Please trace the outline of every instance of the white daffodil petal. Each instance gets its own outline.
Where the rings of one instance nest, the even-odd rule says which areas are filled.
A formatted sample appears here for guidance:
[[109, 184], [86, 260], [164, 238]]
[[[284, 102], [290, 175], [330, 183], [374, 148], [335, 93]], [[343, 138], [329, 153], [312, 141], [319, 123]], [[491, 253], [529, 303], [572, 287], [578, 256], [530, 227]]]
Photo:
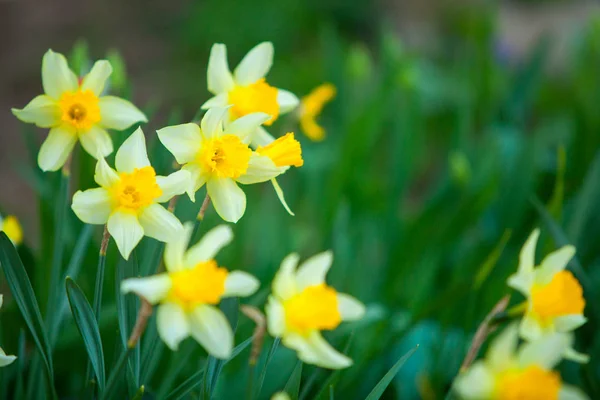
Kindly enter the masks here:
[[279, 184], [275, 178], [274, 177], [271, 181], [271, 182], [280, 202], [283, 206], [286, 211], [292, 216], [295, 216], [294, 212], [291, 209], [288, 205], [285, 199], [283, 191]]
[[562, 384], [558, 394], [558, 400], [589, 400], [589, 397], [582, 391], [577, 387], [565, 384]]
[[118, 150], [116, 154], [115, 162], [116, 170], [121, 173], [131, 173], [136, 169], [140, 169], [151, 165], [147, 154], [145, 138], [142, 130], [139, 128], [126, 139]]
[[190, 326], [191, 334], [206, 350], [211, 355], [222, 360], [228, 358], [231, 354], [233, 346], [233, 334], [232, 329], [224, 314], [217, 307], [203, 305], [196, 308], [190, 315]]
[[565, 315], [554, 318], [554, 323], [555, 329], [559, 332], [569, 332], [574, 330], [578, 328], [587, 322], [587, 318], [580, 314], [574, 314], [570, 315]]
[[299, 104], [299, 100], [297, 96], [290, 92], [282, 89], [278, 89], [277, 97], [277, 101], [279, 105], [280, 109], [280, 113], [283, 114], [291, 111], [295, 109]]
[[535, 251], [537, 242], [539, 237], [540, 231], [539, 229], [535, 229], [528, 238], [522, 249], [520, 253], [519, 260], [519, 265], [518, 269], [519, 273], [525, 272], [529, 272], [533, 271], [535, 264]]
[[81, 85], [81, 90], [91, 90], [96, 96], [100, 96], [104, 89], [107, 80], [112, 73], [113, 70], [111, 64], [106, 60], [100, 60], [96, 61], [91, 70], [84, 78]]
[[139, 216], [139, 222], [143, 228], [144, 234], [157, 240], [164, 242], [169, 242], [175, 239], [182, 234], [183, 227], [181, 223], [174, 214], [167, 210], [159, 204], [151, 204], [142, 211]]
[[0, 350], [0, 367], [4, 367], [9, 365], [16, 360], [17, 357], [13, 355], [6, 355], [6, 354], [1, 347]]
[[492, 342], [486, 355], [486, 359], [492, 370], [499, 371], [503, 371], [511, 364], [514, 359], [518, 341], [519, 329], [518, 324], [514, 323], [505, 328]]
[[56, 100], [47, 95], [38, 95], [22, 109], [12, 109], [12, 113], [20, 120], [27, 123], [32, 123], [41, 128], [49, 128], [59, 125], [61, 121], [61, 110]]
[[194, 160], [200, 150], [202, 139], [199, 126], [193, 123], [187, 123], [178, 125], [166, 127], [157, 131], [158, 137], [161, 142], [173, 155], [179, 164], [184, 164]]
[[286, 326], [285, 325], [285, 311], [283, 305], [273, 296], [269, 296], [269, 298], [265, 308], [267, 320], [267, 328], [270, 335], [274, 337], [280, 337], [284, 335]]
[[209, 231], [201, 238], [199, 242], [191, 247], [186, 254], [185, 259], [185, 265], [194, 266], [202, 262], [204, 262], [214, 258], [219, 251], [233, 240], [233, 233], [231, 227], [227, 225], [219, 225]]
[[105, 188], [94, 188], [83, 191], [78, 191], [74, 194], [71, 207], [73, 211], [79, 219], [85, 223], [99, 225], [106, 224], [113, 209], [111, 195]]
[[537, 284], [543, 285], [547, 284], [551, 281], [555, 274], [565, 269], [568, 263], [573, 257], [576, 251], [575, 247], [571, 245], [567, 245], [551, 253], [545, 257], [536, 272], [535, 280]]
[[234, 72], [235, 80], [238, 85], [245, 86], [251, 84], [264, 77], [269, 71], [272, 65], [273, 59], [274, 49], [271, 42], [264, 42], [259, 44], [249, 51], [236, 68]]
[[218, 94], [224, 92], [228, 92], [233, 88], [234, 84], [233, 78], [228, 66], [226, 45], [217, 43], [212, 46], [209, 59], [207, 73], [207, 83], [208, 91], [214, 94]]
[[175, 196], [186, 192], [190, 188], [191, 173], [185, 170], [179, 170], [165, 177], [163, 176], [157, 176], [156, 181], [162, 192], [162, 195], [156, 199], [156, 202], [161, 203], [168, 201]]
[[195, 194], [207, 181], [208, 177], [199, 165], [195, 163], [188, 163], [182, 167], [182, 170], [187, 170], [190, 174], [190, 185], [187, 191], [191, 201], [195, 202]]
[[486, 366], [483, 362], [479, 361], [473, 364], [466, 372], [458, 376], [454, 385], [454, 389], [459, 395], [461, 399], [470, 400], [478, 400], [491, 398], [495, 387], [495, 379], [493, 374]]
[[202, 119], [200, 125], [202, 134], [204, 138], [209, 139], [221, 136], [223, 132], [223, 121], [228, 112], [228, 109], [223, 107], [216, 107], [208, 110]]
[[269, 157], [261, 155], [257, 153], [252, 153], [248, 165], [248, 167], [245, 174], [236, 179], [238, 183], [247, 184], [254, 184], [268, 181], [285, 172], [289, 168], [285, 167], [277, 167]]
[[298, 291], [295, 278], [296, 274], [295, 272], [300, 256], [296, 253], [292, 253], [285, 257], [281, 264], [280, 268], [274, 278], [272, 286], [273, 292], [280, 300], [285, 300], [295, 295]]
[[179, 343], [190, 335], [190, 324], [187, 316], [184, 310], [179, 305], [170, 303], [166, 303], [159, 306], [157, 312], [157, 317], [156, 321], [159, 335], [161, 338], [170, 349], [174, 351], [178, 350]]
[[251, 145], [254, 149], [259, 146], [266, 146], [276, 140], [275, 138], [260, 125], [251, 135]]
[[169, 272], [175, 272], [184, 269], [185, 255], [193, 230], [193, 223], [188, 222], [183, 225], [183, 230], [180, 235], [179, 235], [171, 241], [166, 243], [164, 255], [164, 259], [166, 268]]
[[129, 278], [122, 281], [120, 290], [123, 294], [132, 293], [142, 297], [153, 305], [157, 304], [167, 296], [172, 286], [171, 280], [167, 274], [160, 274], [142, 278]]
[[223, 134], [232, 134], [238, 136], [242, 142], [246, 143], [250, 142], [252, 133], [261, 125], [272, 117], [268, 114], [260, 112], [248, 114], [237, 119], [228, 124]]
[[306, 260], [305, 262], [300, 265], [296, 273], [296, 282], [300, 291], [307, 287], [321, 284], [325, 282], [326, 275], [333, 262], [333, 254], [330, 250], [315, 255]]
[[76, 91], [78, 87], [78, 80], [76, 75], [70, 70], [66, 59], [62, 54], [53, 52], [52, 50], [48, 50], [45, 54], [42, 61], [42, 82], [45, 93], [55, 99], [59, 99], [64, 92], [71, 91]]
[[567, 360], [582, 364], [586, 364], [590, 361], [590, 356], [586, 354], [577, 351], [571, 347], [566, 349], [563, 355], [563, 357]]
[[106, 188], [110, 187], [119, 182], [120, 178], [117, 172], [109, 166], [104, 158], [100, 158], [97, 163], [96, 166], [94, 178], [95, 182], [99, 185]]
[[366, 310], [364, 304], [352, 296], [342, 293], [337, 293], [338, 307], [341, 316], [343, 321], [353, 321], [360, 320], [364, 315]]
[[527, 272], [523, 272], [519, 271], [508, 278], [507, 282], [508, 286], [522, 293], [523, 295], [528, 296], [531, 290], [535, 277], [535, 272], [531, 271]]
[[44, 171], [55, 171], [59, 169], [64, 165], [74, 146], [77, 141], [77, 136], [75, 132], [64, 126], [61, 126], [50, 129], [48, 136], [41, 146], [38, 156], [38, 166]]
[[[0, 308], [2, 308], [3, 302], [3, 295], [0, 295]], [[2, 222], [2, 218], [0, 215], [0, 225]]]
[[526, 340], [531, 341], [536, 340], [543, 335], [543, 330], [538, 321], [534, 316], [529, 313], [526, 313], [521, 320], [519, 328], [519, 332], [520, 336]]
[[148, 121], [143, 112], [141, 111], [129, 101], [113, 96], [104, 96], [99, 99], [100, 114], [101, 118], [100, 124], [106, 128], [118, 130], [124, 130], [137, 123], [144, 123]]
[[537, 365], [547, 369], [551, 369], [560, 362], [566, 350], [571, 346], [572, 339], [569, 335], [558, 333], [553, 334], [548, 334], [535, 341], [526, 343], [522, 346], [518, 354], [519, 367], [525, 368], [531, 365]]
[[242, 271], [232, 271], [227, 276], [225, 283], [225, 288], [223, 296], [228, 297], [232, 296], [245, 297], [249, 296], [255, 293], [259, 287], [260, 283], [257, 278], [250, 274]]
[[323, 368], [336, 369], [340, 369], [348, 367], [352, 365], [352, 360], [335, 349], [326, 341], [318, 331], [314, 331], [305, 338], [299, 335], [288, 335], [282, 339], [285, 345], [294, 349], [298, 352], [299, 359], [307, 363], [316, 365]]
[[116, 211], [109, 218], [107, 224], [108, 231], [113, 238], [123, 258], [127, 260], [132, 252], [144, 235], [144, 230], [138, 220], [136, 215], [128, 212]]
[[88, 154], [97, 159], [99, 157], [105, 157], [109, 155], [113, 152], [113, 145], [112, 140], [108, 132], [98, 126], [92, 126], [88, 131], [79, 133], [79, 138], [82, 146]]
[[212, 178], [207, 183], [207, 190], [215, 209], [221, 218], [228, 222], [236, 223], [244, 214], [246, 207], [246, 197], [244, 191], [238, 187], [234, 180], [227, 178]]
[[228, 94], [226, 93], [222, 93], [215, 96], [213, 97], [208, 100], [203, 104], [202, 103], [201, 109], [206, 110], [212, 108], [219, 107], [223, 107], [227, 106], [229, 102], [228, 99]]

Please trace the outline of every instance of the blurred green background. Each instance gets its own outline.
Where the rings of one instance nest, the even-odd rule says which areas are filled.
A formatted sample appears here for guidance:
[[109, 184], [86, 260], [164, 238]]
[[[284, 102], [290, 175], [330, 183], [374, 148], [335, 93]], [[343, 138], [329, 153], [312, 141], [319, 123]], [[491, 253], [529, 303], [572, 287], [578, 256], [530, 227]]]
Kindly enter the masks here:
[[[354, 295], [369, 305], [364, 321], [344, 325], [327, 337], [340, 349], [348, 345], [356, 366], [335, 375], [335, 399], [362, 399], [401, 356], [417, 344], [421, 347], [400, 371], [384, 395], [385, 399], [442, 399], [457, 372], [476, 326], [501, 297], [509, 292], [504, 281], [516, 268], [519, 249], [531, 230], [540, 225], [543, 231], [538, 257], [568, 242], [576, 245], [585, 274], [579, 276], [586, 290], [588, 324], [578, 331], [576, 348], [592, 356], [588, 366], [562, 362], [563, 378], [583, 388], [593, 398], [600, 398], [599, 286], [600, 280], [600, 224], [596, 206], [600, 201], [600, 79], [600, 11], [589, 2], [421, 2], [309, 0], [205, 1], [60, 2], [24, 0], [0, 2], [0, 89], [0, 212], [15, 214], [25, 222], [26, 245], [19, 249], [44, 312], [54, 232], [53, 201], [57, 196], [59, 174], [42, 174], [33, 161], [45, 132], [21, 125], [9, 112], [10, 106], [21, 106], [41, 91], [40, 58], [48, 48], [68, 54], [72, 67], [83, 74], [95, 59], [107, 57], [118, 67], [111, 83], [113, 93], [130, 98], [150, 116], [150, 123], [144, 126], [153, 162], [161, 174], [172, 170], [172, 158], [156, 139], [155, 129], [192, 120], [206, 98], [206, 65], [211, 44], [226, 43], [232, 68], [258, 41], [273, 41], [277, 53], [268, 82], [302, 96], [324, 81], [335, 84], [339, 94], [319, 119], [328, 132], [326, 140], [315, 144], [300, 134], [293, 116], [282, 117], [270, 130], [277, 136], [292, 127], [302, 143], [305, 165], [279, 179], [295, 217], [286, 214], [270, 185], [247, 186], [248, 206], [244, 218], [234, 227], [235, 241], [218, 256], [227, 268], [248, 270], [261, 278], [262, 290], [246, 302], [262, 307], [281, 258], [295, 250], [305, 257], [332, 247], [336, 256], [328, 281], [339, 290]], [[175, 354], [156, 341], [153, 320], [141, 349], [143, 381], [150, 399], [162, 396], [204, 366], [205, 353], [191, 339]], [[68, 310], [68, 318], [58, 338], [54, 353], [56, 386], [62, 395], [81, 399], [87, 357]], [[120, 346], [114, 271], [119, 271], [116, 248], [110, 244], [101, 328], [108, 370]], [[215, 391], [216, 398], [241, 398], [246, 386], [248, 349], [223, 369]], [[284, 387], [295, 365], [294, 353], [279, 346], [267, 368], [261, 400]], [[0, 281], [6, 304], [1, 313], [2, 348], [17, 354], [23, 321], [5, 283]], [[91, 300], [101, 228], [96, 227], [76, 280]], [[304, 365], [300, 398], [311, 399], [320, 392], [331, 373]], [[78, 150], [72, 188], [92, 188], [93, 159]], [[64, 268], [87, 231], [69, 210]], [[160, 248], [154, 240], [145, 239], [136, 252], [141, 271], [152, 271]], [[0, 370], [0, 396], [10, 396], [25, 364]], [[193, 219], [200, 206], [181, 198], [176, 212], [183, 221]], [[236, 343], [251, 336], [253, 323], [240, 315]], [[212, 209], [201, 227], [203, 232], [220, 222]], [[22, 354], [30, 355], [36, 350], [28, 336]], [[262, 368], [271, 342], [267, 339], [258, 370]], [[116, 147], [130, 132], [114, 134]], [[522, 300], [514, 293], [512, 304]]]

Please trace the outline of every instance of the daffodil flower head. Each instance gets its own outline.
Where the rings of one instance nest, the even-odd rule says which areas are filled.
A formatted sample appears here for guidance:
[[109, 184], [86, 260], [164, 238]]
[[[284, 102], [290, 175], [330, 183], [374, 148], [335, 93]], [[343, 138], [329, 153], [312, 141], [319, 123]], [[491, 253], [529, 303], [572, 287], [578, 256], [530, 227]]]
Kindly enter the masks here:
[[193, 123], [167, 127], [157, 131], [160, 141], [174, 156], [184, 171], [191, 173], [191, 184], [188, 190], [189, 197], [194, 200], [195, 192], [206, 184], [208, 194], [217, 212], [225, 221], [236, 222], [243, 216], [246, 206], [246, 196], [238, 184], [252, 184], [268, 181], [288, 170], [291, 165], [299, 166], [303, 164], [300, 145], [291, 133], [267, 146], [253, 151], [250, 147], [251, 133], [259, 126], [270, 118], [266, 113], [251, 113], [234, 120], [224, 128], [224, 119], [227, 118], [228, 108], [216, 107], [207, 111], [199, 126]]
[[[265, 77], [272, 66], [274, 50], [272, 43], [264, 42], [259, 44], [249, 51], [232, 73], [230, 71], [227, 58], [227, 50], [225, 44], [214, 44], [211, 50], [207, 74], [208, 90], [215, 96], [202, 105], [202, 109], [209, 109], [215, 107], [222, 107], [230, 105], [227, 122], [257, 112], [266, 113], [269, 117], [263, 124], [270, 125], [281, 115], [289, 112], [296, 108], [299, 102], [298, 98], [291, 92], [271, 86], [267, 83]], [[252, 133], [251, 142], [256, 145], [266, 145], [274, 139], [262, 126], [258, 126]]]
[[294, 253], [285, 258], [273, 282], [272, 293], [268, 300], [266, 308], [268, 332], [275, 337], [281, 337], [283, 344], [297, 352], [299, 358], [304, 362], [326, 368], [339, 369], [352, 365], [352, 360], [336, 350], [323, 338], [321, 331], [335, 329], [343, 321], [353, 321], [362, 318], [365, 312], [364, 305], [354, 298], [346, 294], [340, 293], [325, 283], [325, 277], [333, 261], [333, 256], [331, 250], [316, 255], [308, 259], [297, 268], [299, 256]]
[[122, 256], [127, 259], [144, 235], [163, 242], [170, 241], [180, 236], [183, 228], [180, 221], [160, 204], [168, 201], [176, 195], [184, 193], [190, 186], [190, 175], [188, 171], [180, 170], [165, 177], [157, 175], [148, 158], [146, 149], [145, 136], [139, 127], [123, 144], [118, 150], [115, 159], [116, 170], [110, 168], [104, 158], [100, 157], [96, 165], [95, 180], [100, 187], [76, 192], [73, 198], [72, 209], [79, 219], [88, 224], [107, 224], [108, 231], [115, 241]]
[[223, 298], [235, 296], [250, 296], [258, 289], [259, 281], [250, 274], [240, 271], [230, 272], [218, 265], [214, 258], [219, 250], [231, 242], [233, 236], [231, 228], [225, 225], [218, 226], [207, 233], [198, 243], [187, 249], [194, 226], [186, 222], [182, 233], [174, 240], [166, 244], [164, 261], [168, 272], [145, 278], [133, 278], [123, 281], [121, 288], [123, 293], [135, 293], [154, 305], [158, 304], [157, 319], [158, 332], [163, 341], [173, 350], [177, 350], [180, 342], [190, 335], [206, 349], [209, 354], [221, 359], [228, 358], [231, 354], [233, 343], [233, 332], [225, 316], [217, 306]]
[[301, 99], [300, 107], [298, 111], [300, 126], [305, 135], [310, 139], [314, 141], [320, 141], [324, 139], [325, 135], [325, 131], [323, 127], [317, 123], [316, 118], [322, 111], [325, 105], [335, 97], [336, 93], [336, 87], [329, 83], [326, 83], [319, 86], [307, 95]]
[[18, 220], [15, 216], [9, 215], [4, 218], [0, 214], [0, 231], [3, 231], [15, 246], [17, 246], [21, 244], [23, 240], [23, 233], [21, 225]]
[[546, 336], [537, 341], [523, 344], [517, 350], [518, 342], [518, 326], [514, 324], [509, 326], [492, 342], [484, 360], [477, 361], [458, 377], [453, 387], [461, 399], [470, 400], [507, 400], [530, 399], [559, 400], [583, 400], [588, 398], [576, 388], [563, 383], [560, 374], [552, 370], [562, 359], [564, 352], [570, 347], [572, 339], [570, 335], [555, 333]]
[[102, 60], [96, 62], [89, 73], [80, 81], [73, 71], [69, 69], [66, 58], [61, 54], [48, 50], [42, 60], [42, 82], [45, 93], [36, 97], [22, 109], [12, 109], [13, 114], [22, 121], [44, 128], [50, 128], [49, 135], [42, 145], [38, 157], [38, 164], [43, 171], [54, 171], [60, 169], [65, 163], [75, 144], [79, 140], [86, 151], [95, 158], [108, 156], [113, 150], [112, 140], [106, 129], [123, 130], [138, 122], [147, 122], [145, 115], [131, 103], [121, 98], [103, 95], [106, 82], [112, 72], [112, 67], [108, 61]]
[[[584, 324], [587, 320], [584, 315], [585, 301], [582, 288], [579, 282], [570, 271], [565, 270], [566, 266], [575, 253], [575, 249], [572, 245], [565, 246], [551, 253], [545, 257], [539, 266], [535, 266], [535, 250], [540, 231], [536, 229], [530, 236], [521, 250], [518, 271], [509, 277], [508, 285], [522, 293], [526, 297], [527, 307], [520, 325], [520, 336], [526, 340], [535, 340], [547, 334], [557, 332], [570, 332]], [[575, 361], [586, 362], [588, 357], [568, 348], [566, 357]]]
[[[17, 357], [13, 355], [6, 355], [6, 354], [0, 346], [0, 367], [3, 367], [8, 365], [12, 363]], [[4, 296], [0, 295], [0, 308], [2, 307], [3, 301], [3, 297]]]

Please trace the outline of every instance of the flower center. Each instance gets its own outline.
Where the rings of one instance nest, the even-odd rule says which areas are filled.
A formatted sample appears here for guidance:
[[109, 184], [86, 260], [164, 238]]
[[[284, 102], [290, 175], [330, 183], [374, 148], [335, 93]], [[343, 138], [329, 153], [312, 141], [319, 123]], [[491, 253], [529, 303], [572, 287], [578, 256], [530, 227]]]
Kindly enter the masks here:
[[581, 286], [571, 272], [564, 270], [555, 274], [552, 280], [547, 285], [534, 285], [531, 293], [534, 313], [542, 319], [545, 320], [564, 315], [575, 314], [582, 314], [585, 306], [585, 302]]
[[191, 310], [197, 306], [203, 304], [209, 304], [213, 305], [218, 304], [225, 290], [225, 283], [228, 273], [227, 269], [218, 267], [216, 260], [210, 260], [198, 264], [193, 268], [170, 273], [172, 285], [167, 301], [178, 303], [187, 310]]
[[305, 335], [309, 333], [313, 330], [331, 330], [336, 328], [341, 322], [341, 317], [338, 307], [337, 295], [335, 290], [325, 284], [321, 284], [307, 287], [300, 293], [292, 297], [284, 302], [286, 324], [288, 328], [298, 333]]
[[78, 90], [74, 92], [67, 92], [63, 93], [59, 100], [59, 105], [62, 112], [61, 118], [63, 122], [67, 123], [80, 130], [84, 131], [101, 121], [99, 103], [99, 98], [90, 90]]
[[155, 199], [162, 195], [162, 191], [157, 183], [155, 170], [150, 166], [139, 169], [135, 169], [132, 173], [120, 173], [120, 181], [111, 188], [111, 193], [115, 201], [118, 205], [119, 209], [131, 212], [137, 212], [153, 203]]
[[300, 144], [294, 137], [294, 133], [287, 133], [287, 134], [279, 138], [268, 145], [263, 147], [258, 147], [256, 151], [260, 154], [269, 157], [278, 167], [287, 166], [292, 166], [301, 167], [303, 164], [302, 153]]
[[501, 376], [497, 383], [496, 396], [495, 398], [503, 400], [519, 400], [523, 399], [534, 400], [557, 400], [561, 384], [561, 379], [559, 374], [555, 372], [542, 369], [538, 366], [534, 365], [522, 370], [516, 370], [510, 371]]
[[237, 178], [246, 173], [252, 152], [249, 147], [245, 144], [235, 135], [225, 135], [220, 137], [208, 140], [203, 143], [199, 156], [199, 161], [204, 170], [218, 177]]
[[232, 116], [236, 119], [251, 113], [258, 112], [262, 112], [271, 115], [271, 119], [264, 123], [269, 126], [279, 117], [279, 105], [277, 101], [277, 89], [267, 84], [264, 77], [256, 82], [246, 86], [236, 86], [228, 93], [229, 103], [233, 105], [230, 110]]

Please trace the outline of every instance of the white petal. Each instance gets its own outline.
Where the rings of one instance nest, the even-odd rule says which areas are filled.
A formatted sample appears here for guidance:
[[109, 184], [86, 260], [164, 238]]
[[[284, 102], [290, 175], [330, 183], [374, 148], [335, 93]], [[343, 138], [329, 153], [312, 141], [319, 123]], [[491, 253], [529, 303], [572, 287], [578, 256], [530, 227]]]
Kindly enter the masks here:
[[157, 176], [156, 179], [158, 185], [162, 191], [162, 195], [155, 200], [159, 203], [166, 202], [175, 196], [186, 192], [190, 188], [191, 182], [191, 173], [185, 170], [179, 170], [165, 177], [163, 176]]
[[93, 66], [91, 70], [84, 78], [81, 85], [81, 90], [91, 90], [96, 96], [100, 96], [104, 89], [107, 80], [111, 74], [113, 70], [111, 64], [106, 60], [98, 60]]
[[144, 298], [153, 305], [158, 303], [165, 298], [166, 298], [172, 286], [171, 280], [167, 274], [164, 273], [148, 277], [140, 278], [131, 278], [123, 280], [121, 284], [121, 292], [124, 294], [129, 293], [133, 293]]
[[215, 209], [221, 218], [228, 222], [236, 223], [244, 214], [246, 206], [246, 197], [244, 191], [237, 186], [234, 180], [227, 178], [212, 178], [207, 183], [207, 190]]
[[6, 355], [6, 354], [1, 347], [0, 350], [0, 367], [4, 367], [7, 366], [16, 360], [17, 357], [13, 355]]
[[588, 400], [589, 398], [585, 393], [578, 388], [567, 384], [563, 384], [560, 389], [558, 396], [558, 400]]
[[56, 101], [48, 95], [38, 95], [22, 109], [12, 109], [12, 113], [21, 121], [34, 124], [39, 127], [45, 128], [49, 128], [60, 124], [61, 118], [61, 111]]
[[228, 92], [233, 88], [234, 84], [233, 78], [228, 66], [226, 45], [217, 43], [212, 46], [209, 59], [207, 73], [207, 83], [208, 91], [214, 94], [218, 94], [224, 92]]
[[537, 339], [542, 336], [544, 332], [537, 319], [530, 313], [526, 313], [523, 317], [520, 324], [519, 328], [519, 332], [520, 336], [526, 340], [532, 341]]
[[580, 314], [574, 314], [570, 315], [565, 315], [554, 318], [554, 326], [558, 332], [569, 332], [574, 330], [578, 328], [587, 322], [587, 318]]
[[273, 293], [281, 300], [285, 300], [295, 295], [298, 291], [295, 278], [296, 274], [295, 273], [299, 259], [299, 255], [296, 253], [290, 253], [282, 262], [280, 268], [274, 278], [272, 286]]
[[166, 303], [158, 306], [157, 317], [157, 326], [159, 335], [161, 338], [170, 349], [174, 351], [178, 350], [179, 343], [190, 335], [190, 326], [187, 315], [181, 307], [175, 304], [170, 303]]
[[283, 343], [287, 346], [294, 349], [298, 352], [299, 359], [307, 363], [316, 365], [323, 368], [336, 369], [340, 369], [348, 367], [353, 363], [351, 359], [334, 349], [322, 336], [318, 331], [314, 331], [305, 338], [299, 335], [295, 334], [288, 335], [283, 338]]
[[101, 118], [100, 124], [106, 128], [118, 130], [124, 130], [137, 123], [147, 122], [148, 121], [145, 115], [135, 106], [129, 101], [113, 96], [104, 96], [99, 99], [100, 114]]
[[326, 275], [333, 262], [333, 254], [331, 250], [314, 255], [301, 264], [296, 273], [296, 282], [300, 291], [307, 287], [321, 284], [325, 282]]
[[[0, 308], [2, 308], [3, 302], [3, 295], [0, 294]], [[0, 224], [2, 223], [2, 219], [0, 215]]]
[[529, 296], [532, 287], [534, 282], [535, 276], [535, 272], [532, 271], [524, 272], [519, 271], [508, 278], [507, 282], [508, 286], [517, 290], [526, 296]]
[[269, 298], [265, 308], [267, 320], [267, 328], [270, 335], [274, 337], [280, 337], [284, 335], [285, 331], [285, 311], [283, 305], [273, 296], [269, 296]]
[[170, 272], [175, 272], [184, 269], [184, 258], [193, 230], [193, 223], [189, 222], [183, 224], [183, 232], [171, 241], [166, 243], [164, 257], [166, 269]]
[[273, 59], [274, 49], [271, 42], [264, 42], [259, 44], [249, 51], [236, 68], [234, 72], [235, 80], [238, 85], [245, 86], [255, 82], [265, 76], [269, 71], [272, 65]]
[[99, 225], [106, 224], [113, 209], [111, 196], [107, 190], [103, 188], [95, 188], [83, 191], [78, 191], [74, 194], [71, 207], [76, 216], [82, 221], [86, 223]]
[[492, 398], [495, 386], [495, 381], [493, 373], [489, 370], [483, 362], [479, 361], [473, 364], [466, 372], [458, 376], [454, 385], [454, 389], [461, 399], [472, 400], [479, 400]]
[[275, 138], [260, 125], [251, 135], [251, 145], [254, 149], [259, 146], [265, 146], [275, 141]]
[[351, 321], [360, 320], [364, 316], [365, 312], [365, 305], [355, 298], [347, 294], [341, 293], [337, 293], [338, 309], [341, 315], [343, 321]]
[[97, 162], [95, 172], [94, 179], [98, 185], [106, 188], [110, 187], [119, 182], [120, 178], [117, 172], [109, 166], [104, 158], [100, 158]]
[[492, 342], [486, 355], [486, 359], [491, 369], [497, 371], [502, 371], [511, 365], [515, 358], [518, 341], [519, 329], [517, 324], [513, 323], [504, 329]]
[[228, 94], [226, 93], [222, 93], [218, 95], [211, 98], [204, 103], [201, 107], [201, 109], [205, 110], [216, 107], [224, 107], [228, 105]]
[[252, 133], [260, 126], [272, 117], [266, 113], [258, 112], [254, 113], [248, 114], [237, 119], [228, 124], [226, 130], [225, 128], [224, 134], [232, 134], [237, 136], [245, 143], [249, 143], [251, 138]]
[[192, 267], [198, 264], [215, 258], [216, 254], [233, 240], [233, 233], [231, 227], [227, 225], [219, 225], [209, 231], [201, 238], [199, 242], [191, 247], [186, 254], [185, 264]]
[[140, 241], [144, 235], [144, 230], [140, 224], [135, 214], [121, 211], [116, 211], [109, 217], [107, 225], [109, 233], [113, 238], [123, 258], [127, 260], [130, 254]]
[[116, 154], [115, 162], [116, 170], [119, 172], [131, 173], [136, 169], [140, 169], [151, 165], [147, 154], [145, 138], [142, 130], [138, 127], [123, 143]]
[[284, 194], [282, 189], [275, 178], [274, 177], [271, 181], [271, 182], [276, 193], [280, 201], [284, 208], [291, 216], [295, 216], [294, 212], [291, 210], [287, 203], [285, 199]]
[[75, 91], [78, 87], [78, 80], [76, 75], [70, 70], [66, 59], [62, 54], [53, 52], [52, 50], [48, 50], [45, 54], [42, 61], [42, 83], [44, 88], [44, 92], [52, 98], [57, 99], [66, 91]]
[[586, 354], [578, 352], [573, 348], [571, 347], [566, 349], [563, 355], [563, 357], [567, 360], [582, 364], [586, 364], [590, 361], [590, 356]]
[[113, 152], [113, 145], [112, 140], [107, 131], [97, 126], [92, 126], [88, 131], [79, 133], [79, 138], [82, 146], [88, 154], [97, 159], [100, 157], [105, 157], [109, 155]]
[[246, 297], [255, 293], [259, 287], [260, 283], [257, 278], [250, 274], [242, 271], [232, 271], [227, 276], [225, 283], [225, 290], [223, 296], [227, 297], [232, 296]]
[[253, 152], [249, 161], [247, 170], [245, 174], [236, 179], [238, 183], [247, 184], [254, 184], [268, 181], [285, 172], [289, 168], [285, 167], [277, 167], [270, 158]]
[[225, 316], [218, 308], [212, 306], [204, 305], [196, 308], [190, 315], [190, 322], [191, 334], [206, 350], [211, 355], [220, 359], [225, 359], [230, 356], [233, 346], [233, 332]]
[[159, 204], [152, 204], [144, 209], [139, 216], [139, 222], [143, 228], [144, 234], [157, 240], [164, 242], [168, 242], [177, 238], [182, 233], [183, 227], [180, 221], [174, 215]]
[[534, 364], [546, 369], [551, 369], [560, 362], [565, 352], [571, 345], [572, 339], [569, 335], [557, 333], [546, 335], [533, 342], [525, 343], [521, 348], [518, 355], [519, 365], [524, 368]]
[[533, 271], [535, 264], [535, 251], [537, 242], [539, 237], [540, 231], [539, 229], [535, 229], [528, 238], [522, 249], [520, 253], [519, 261], [519, 265], [518, 269], [519, 273], [525, 272], [529, 272]]
[[299, 100], [297, 96], [290, 92], [282, 89], [278, 89], [277, 97], [277, 101], [279, 105], [281, 114], [284, 114], [293, 110], [298, 106]]
[[161, 142], [173, 155], [179, 164], [184, 164], [193, 161], [196, 157], [200, 149], [202, 138], [199, 126], [193, 123], [188, 123], [166, 127], [156, 131]]
[[48, 136], [41, 146], [38, 156], [38, 166], [44, 171], [55, 171], [59, 169], [64, 165], [74, 146], [77, 141], [77, 136], [75, 132], [64, 126], [61, 126], [50, 129]]
[[536, 283], [543, 285], [548, 284], [553, 278], [555, 274], [565, 269], [568, 263], [573, 257], [576, 251], [575, 247], [571, 245], [567, 245], [551, 253], [545, 257], [537, 270], [535, 279]]
[[190, 174], [190, 186], [187, 191], [191, 201], [195, 201], [195, 194], [207, 181], [208, 177], [199, 165], [195, 163], [188, 163], [182, 167], [182, 170], [187, 170]]
[[201, 120], [201, 125], [200, 125], [203, 136], [208, 139], [221, 136], [223, 132], [223, 119], [227, 116], [228, 112], [227, 108], [220, 107], [216, 107], [208, 110]]

